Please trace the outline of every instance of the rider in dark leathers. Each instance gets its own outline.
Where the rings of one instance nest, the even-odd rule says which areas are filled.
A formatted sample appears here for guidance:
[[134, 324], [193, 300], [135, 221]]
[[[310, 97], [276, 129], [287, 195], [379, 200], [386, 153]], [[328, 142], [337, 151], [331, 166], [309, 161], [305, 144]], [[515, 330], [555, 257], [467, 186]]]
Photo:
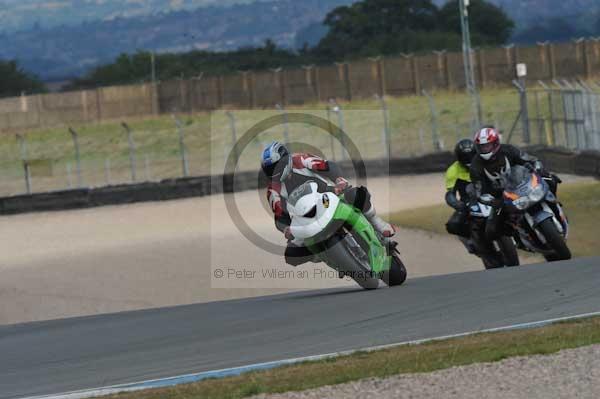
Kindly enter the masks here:
[[521, 165], [537, 171], [548, 180], [552, 192], [556, 193], [557, 185], [561, 181], [557, 177], [546, 172], [537, 158], [526, 153], [511, 145], [500, 143], [500, 136], [497, 130], [492, 126], [485, 126], [476, 133], [474, 140], [478, 155], [473, 161], [470, 168], [470, 175], [478, 198], [485, 194], [493, 195], [494, 199], [492, 204], [493, 210], [486, 224], [485, 234], [489, 240], [495, 240], [502, 232], [498, 230], [504, 221], [502, 212], [503, 200], [503, 189], [501, 175], [506, 171], [507, 165]]

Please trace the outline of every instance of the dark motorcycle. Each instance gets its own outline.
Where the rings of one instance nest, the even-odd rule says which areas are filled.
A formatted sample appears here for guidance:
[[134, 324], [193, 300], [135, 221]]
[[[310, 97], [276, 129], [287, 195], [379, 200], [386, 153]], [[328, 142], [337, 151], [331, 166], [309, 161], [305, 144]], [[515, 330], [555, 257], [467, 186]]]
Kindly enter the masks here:
[[469, 222], [470, 238], [461, 237], [461, 240], [469, 252], [481, 258], [486, 269], [493, 269], [497, 268], [519, 266], [520, 262], [515, 243], [512, 237], [504, 235], [494, 241], [488, 240], [485, 234], [485, 228], [486, 222], [492, 211], [492, 207], [482, 202], [476, 201], [472, 201], [469, 205], [468, 224]]
[[506, 220], [513, 230], [515, 239], [522, 248], [528, 251], [542, 254], [549, 261], [567, 260], [571, 258], [571, 252], [566, 243], [569, 231], [569, 226], [567, 218], [558, 199], [551, 189], [548, 181], [556, 178], [544, 178], [535, 170], [520, 165], [514, 166], [507, 165], [502, 176], [504, 190], [503, 194], [504, 204], [502, 211], [507, 212]]

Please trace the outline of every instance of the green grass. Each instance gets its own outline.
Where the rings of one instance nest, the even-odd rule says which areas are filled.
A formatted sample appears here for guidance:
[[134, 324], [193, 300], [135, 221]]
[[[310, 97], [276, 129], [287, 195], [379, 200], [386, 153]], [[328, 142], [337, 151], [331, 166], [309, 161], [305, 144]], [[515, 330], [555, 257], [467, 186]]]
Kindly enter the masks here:
[[[107, 123], [73, 126], [79, 133], [85, 186], [106, 185], [105, 162], [110, 159], [111, 183], [128, 182], [130, 175], [127, 137], [119, 121]], [[144, 119], [136, 119], [128, 121], [134, 133], [139, 178], [146, 179], [145, 161], [147, 157], [149, 166], [149, 180], [181, 176], [177, 131], [170, 115]], [[233, 140], [228, 118], [222, 110], [209, 114], [179, 115], [185, 125], [185, 132], [191, 171], [194, 175], [222, 173], [225, 159], [231, 148]], [[414, 156], [434, 151], [431, 124], [431, 115], [426, 98], [421, 96], [387, 98], [391, 131], [392, 155], [396, 157]], [[51, 166], [44, 173], [32, 175], [34, 192], [66, 188], [69, 179], [67, 171], [71, 167], [71, 180], [74, 181], [75, 158], [72, 140], [67, 127], [25, 132], [29, 160], [47, 160]], [[382, 134], [384, 127], [383, 115], [376, 99], [341, 103], [344, 113], [344, 128], [359, 149], [363, 158], [379, 158], [383, 156]], [[436, 104], [440, 137], [447, 148], [452, 147], [455, 139], [471, 135], [471, 100], [462, 92], [439, 92], [434, 94]], [[0, 195], [16, 194], [24, 191], [23, 169], [20, 159], [20, 150], [13, 135], [0, 135]], [[516, 117], [519, 108], [518, 97], [514, 89], [487, 89], [481, 93], [485, 120], [508, 130]], [[317, 129], [303, 124], [290, 126], [290, 141], [307, 144], [330, 159], [340, 159], [339, 143], [332, 148], [330, 137]], [[263, 145], [274, 139], [283, 139], [283, 129], [280, 125], [256, 138], [242, 155], [240, 170], [257, 169], [257, 160]], [[277, 110], [253, 110], [249, 111], [235, 111], [238, 138], [252, 126], [267, 117], [279, 114]], [[288, 108], [289, 112], [306, 112], [327, 118], [326, 104], [320, 103]], [[332, 121], [338, 123], [337, 115], [333, 114]]]
[[543, 355], [552, 354], [564, 349], [580, 347], [600, 343], [600, 317], [573, 322], [561, 323], [536, 329], [483, 334], [413, 346], [405, 346], [368, 353], [364, 352], [333, 359], [284, 367], [266, 371], [249, 373], [234, 377], [207, 380], [197, 383], [165, 389], [159, 389], [126, 394], [114, 395], [110, 398], [129, 399], [183, 399], [242, 398], [263, 393], [276, 393], [305, 390], [322, 386], [338, 384], [373, 377], [381, 378], [404, 373], [430, 372], [455, 366], [484, 362], [493, 362], [516, 356]]
[[[568, 242], [574, 256], [579, 257], [600, 255], [600, 236], [597, 223], [600, 219], [600, 183], [590, 182], [564, 185], [559, 188], [559, 196], [570, 222], [570, 236]], [[429, 231], [434, 233], [447, 234], [445, 224], [453, 211], [445, 205], [437, 205], [394, 213], [389, 218], [396, 224], [404, 227]]]

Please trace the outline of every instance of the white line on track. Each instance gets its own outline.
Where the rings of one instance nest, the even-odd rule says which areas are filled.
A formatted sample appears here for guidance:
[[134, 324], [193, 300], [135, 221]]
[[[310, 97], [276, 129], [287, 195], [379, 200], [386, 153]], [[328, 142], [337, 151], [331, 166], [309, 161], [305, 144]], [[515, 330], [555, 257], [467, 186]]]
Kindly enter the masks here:
[[201, 381], [210, 378], [221, 378], [240, 375], [247, 372], [265, 370], [296, 363], [324, 360], [349, 355], [359, 352], [370, 352], [403, 346], [424, 344], [431, 342], [463, 337], [483, 333], [488, 333], [541, 327], [556, 323], [561, 322], [600, 316], [600, 312], [590, 313], [524, 323], [501, 327], [479, 330], [437, 337], [369, 347], [325, 354], [274, 361], [218, 370], [183, 375], [126, 384], [83, 390], [60, 394], [29, 397], [22, 399], [84, 399], [120, 393], [131, 392], [155, 388], [162, 388]]

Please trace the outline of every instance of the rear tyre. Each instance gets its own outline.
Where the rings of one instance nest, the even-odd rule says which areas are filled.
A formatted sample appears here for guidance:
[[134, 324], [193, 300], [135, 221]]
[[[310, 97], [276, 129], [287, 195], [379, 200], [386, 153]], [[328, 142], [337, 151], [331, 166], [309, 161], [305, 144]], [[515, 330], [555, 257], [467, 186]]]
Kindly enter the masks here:
[[477, 251], [477, 255], [481, 258], [484, 266], [486, 270], [500, 268], [504, 267], [504, 262], [502, 258], [496, 250], [494, 245], [489, 241], [485, 238], [478, 234], [473, 236], [473, 241]]
[[504, 265], [500, 259], [496, 256], [489, 255], [485, 255], [483, 256], [482, 257], [482, 261], [484, 266], [486, 270], [502, 268], [504, 267]]
[[507, 236], [503, 236], [497, 240], [497, 243], [501, 252], [504, 264], [509, 267], [519, 266], [520, 264], [519, 256], [514, 242], [512, 238]]
[[554, 253], [550, 255], [545, 255], [546, 260], [550, 262], [554, 261], [569, 260], [572, 256], [571, 252], [566, 243], [563, 236], [559, 232], [554, 223], [553, 219], [549, 218], [540, 223], [538, 227], [546, 239], [548, 247], [554, 251]]
[[406, 280], [407, 276], [407, 272], [406, 268], [401, 260], [398, 256], [393, 256], [389, 270], [383, 273], [382, 280], [390, 287], [398, 286], [403, 284]]
[[342, 274], [349, 276], [358, 284], [363, 288], [367, 290], [373, 290], [378, 288], [379, 284], [379, 279], [373, 277], [371, 273], [369, 265], [364, 265], [346, 245], [344, 239], [338, 236], [332, 236], [327, 242], [325, 246], [326, 248], [321, 255], [326, 259], [328, 264]]

